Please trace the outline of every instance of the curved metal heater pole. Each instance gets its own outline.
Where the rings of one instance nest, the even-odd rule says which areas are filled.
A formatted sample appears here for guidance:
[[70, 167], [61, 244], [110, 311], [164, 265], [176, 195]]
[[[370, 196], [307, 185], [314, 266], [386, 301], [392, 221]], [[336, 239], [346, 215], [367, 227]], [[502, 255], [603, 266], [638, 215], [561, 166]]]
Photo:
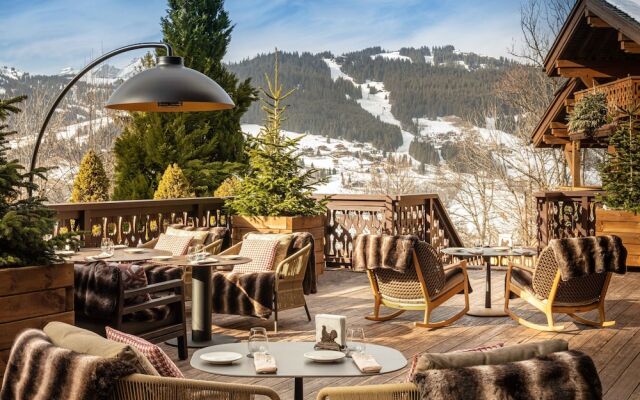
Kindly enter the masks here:
[[[161, 42], [144, 42], [125, 46], [106, 53], [94, 60], [82, 69], [63, 89], [54, 101], [47, 114], [36, 140], [30, 164], [29, 172], [32, 173], [36, 167], [38, 154], [42, 139], [53, 114], [66, 94], [73, 86], [77, 82], [88, 72], [95, 67], [108, 59], [125, 52], [147, 48], [163, 48], [167, 51], [167, 56], [172, 56], [173, 52], [172, 48], [169, 44]], [[28, 194], [30, 198], [32, 195], [32, 187], [28, 187]], [[33, 183], [33, 174], [29, 175], [29, 184]]]

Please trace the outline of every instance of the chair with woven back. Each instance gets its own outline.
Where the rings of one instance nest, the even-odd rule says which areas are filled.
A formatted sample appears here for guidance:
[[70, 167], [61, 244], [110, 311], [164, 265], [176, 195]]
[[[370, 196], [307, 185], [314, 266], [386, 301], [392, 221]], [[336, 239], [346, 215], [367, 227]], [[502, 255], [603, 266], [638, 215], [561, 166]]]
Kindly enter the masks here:
[[[366, 269], [374, 297], [374, 314], [364, 318], [374, 321], [387, 321], [396, 317], [408, 310], [424, 310], [424, 317], [423, 322], [415, 322], [415, 327], [438, 328], [451, 324], [463, 316], [469, 310], [469, 299], [468, 295], [470, 287], [466, 267], [466, 260], [444, 267], [436, 250], [429, 243], [422, 241], [416, 241], [412, 251], [411, 260], [411, 265], [406, 271], [401, 272], [388, 268]], [[464, 294], [464, 308], [454, 315], [444, 320], [432, 322], [431, 315], [435, 309], [460, 292]], [[399, 310], [388, 315], [380, 315], [380, 309], [382, 305]]]
[[[524, 326], [543, 331], [562, 331], [565, 327], [554, 323], [553, 313], [563, 313], [568, 315], [578, 323], [598, 327], [614, 326], [615, 321], [607, 321], [605, 315], [605, 297], [613, 272], [624, 273], [625, 269], [626, 251], [617, 238], [612, 240], [612, 247], [605, 245], [618, 254], [608, 254], [609, 250], [603, 248], [601, 252], [605, 263], [614, 264], [614, 256], [617, 264], [625, 267], [618, 271], [613, 267], [607, 270], [592, 270], [587, 272], [573, 274], [576, 276], [563, 276], [562, 264], [558, 260], [559, 250], [569, 246], [581, 252], [576, 259], [580, 262], [591, 262], [588, 250], [584, 253], [581, 249], [610, 237], [586, 237], [588, 238], [555, 239], [540, 253], [535, 268], [531, 269], [521, 266], [510, 264], [507, 270], [505, 285], [505, 312], [514, 320]], [[510, 300], [515, 296], [521, 298], [545, 314], [547, 321], [546, 325], [534, 323], [515, 314], [510, 307]], [[599, 321], [588, 319], [575, 314], [598, 310]], [[587, 255], [584, 259], [581, 255]]]

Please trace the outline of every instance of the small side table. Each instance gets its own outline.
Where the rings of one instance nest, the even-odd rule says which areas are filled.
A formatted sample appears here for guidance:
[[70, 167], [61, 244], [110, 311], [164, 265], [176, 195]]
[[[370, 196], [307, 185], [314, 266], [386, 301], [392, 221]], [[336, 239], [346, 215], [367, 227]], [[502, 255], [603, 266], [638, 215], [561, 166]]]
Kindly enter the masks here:
[[481, 257], [485, 264], [485, 303], [484, 307], [471, 307], [467, 313], [468, 315], [480, 317], [490, 317], [507, 316], [503, 308], [493, 307], [491, 297], [491, 258], [496, 257], [531, 257], [537, 255], [537, 250], [528, 248], [522, 249], [522, 251], [488, 247], [481, 248], [448, 248], [442, 249], [442, 253], [458, 258], [465, 259]]

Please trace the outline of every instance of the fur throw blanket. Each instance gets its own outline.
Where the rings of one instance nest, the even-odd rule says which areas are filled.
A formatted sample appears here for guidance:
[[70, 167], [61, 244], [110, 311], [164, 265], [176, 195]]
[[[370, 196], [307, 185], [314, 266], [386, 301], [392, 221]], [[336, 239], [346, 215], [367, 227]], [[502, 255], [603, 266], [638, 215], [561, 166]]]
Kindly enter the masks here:
[[135, 372], [135, 368], [131, 365], [118, 360], [87, 355], [74, 352], [70, 350], [54, 346], [46, 334], [40, 330], [30, 329], [21, 333], [14, 342], [4, 376], [4, 380], [0, 392], [0, 400], [71, 400], [108, 399], [117, 380]]
[[309, 258], [307, 264], [303, 281], [303, 290], [305, 295], [313, 294], [317, 292], [316, 270], [315, 269], [316, 264], [315, 255], [314, 238], [312, 234], [307, 232], [299, 232], [294, 234], [288, 255], [291, 255], [300, 250], [309, 244], [311, 245]]
[[416, 374], [414, 380], [419, 389], [421, 399], [438, 400], [516, 399], [521, 400], [593, 400], [602, 399], [602, 386], [594, 364], [590, 357], [583, 353], [575, 351], [566, 351], [553, 353], [523, 361], [496, 365], [476, 366], [467, 368], [432, 370]]
[[116, 311], [121, 281], [120, 271], [115, 267], [110, 268], [102, 261], [85, 264], [74, 264], [74, 301], [76, 314], [80, 313], [87, 316], [90, 316], [110, 318]]
[[621, 239], [616, 236], [613, 235], [609, 236], [597, 236], [578, 238], [554, 239], [549, 242], [549, 247], [553, 250], [563, 282], [571, 279], [596, 273], [611, 272], [622, 274], [626, 273], [626, 263], [627, 251], [623, 245]]
[[352, 265], [354, 270], [361, 271], [369, 269], [384, 268], [392, 269], [403, 274], [412, 264], [412, 251], [418, 239], [416, 236], [409, 235], [403, 236], [377, 235], [358, 235], [355, 239], [352, 258]]
[[214, 272], [212, 278], [213, 304], [213, 313], [222, 314], [228, 314], [250, 316], [266, 319], [270, 318], [273, 308], [273, 300], [275, 281], [275, 272], [270, 272], [234, 273]]

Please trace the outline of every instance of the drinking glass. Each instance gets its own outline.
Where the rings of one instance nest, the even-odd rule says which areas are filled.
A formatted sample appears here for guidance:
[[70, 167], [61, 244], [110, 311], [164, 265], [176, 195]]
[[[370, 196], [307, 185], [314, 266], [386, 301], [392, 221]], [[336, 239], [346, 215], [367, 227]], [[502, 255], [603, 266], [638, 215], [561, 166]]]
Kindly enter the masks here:
[[358, 327], [348, 329], [347, 334], [347, 346], [350, 353], [354, 352], [357, 353], [364, 353], [366, 349], [366, 341], [365, 337], [364, 328]]
[[110, 256], [113, 256], [114, 252], [114, 245], [113, 241], [109, 238], [103, 238], [101, 242], [101, 252]]
[[192, 262], [195, 262], [203, 260], [205, 258], [206, 254], [204, 251], [204, 246], [198, 244], [198, 245], [191, 246], [188, 253], [188, 260]]
[[249, 337], [248, 342], [249, 357], [253, 357], [253, 354], [257, 352], [268, 353], [268, 338], [266, 329], [262, 327], [255, 327], [251, 328]]

